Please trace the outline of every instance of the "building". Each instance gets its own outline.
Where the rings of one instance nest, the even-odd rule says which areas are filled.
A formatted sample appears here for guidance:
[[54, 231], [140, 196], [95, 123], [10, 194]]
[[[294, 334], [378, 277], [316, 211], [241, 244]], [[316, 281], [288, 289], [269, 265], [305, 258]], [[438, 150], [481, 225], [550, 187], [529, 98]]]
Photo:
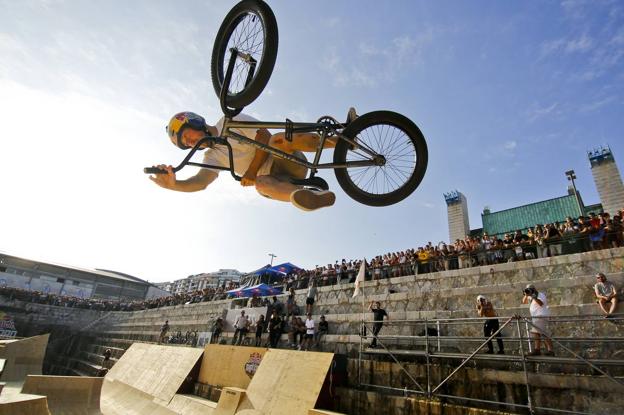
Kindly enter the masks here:
[[572, 192], [572, 194], [508, 209], [492, 213], [489, 209], [485, 209], [481, 215], [483, 227], [482, 232], [491, 235], [502, 235], [519, 230], [526, 232], [529, 227], [533, 227], [537, 224], [543, 224], [557, 222], [564, 222], [567, 217], [577, 218], [579, 215], [579, 209], [576, 198]]
[[456, 190], [444, 194], [445, 199], [447, 206], [447, 212], [449, 231], [449, 241], [453, 242], [459, 239], [464, 239], [464, 237], [470, 233], [468, 214], [467, 198], [460, 192]]
[[613, 155], [609, 147], [607, 146], [588, 152], [588, 158], [590, 162], [593, 178], [604, 210], [612, 215], [617, 211], [624, 208], [624, 185]]
[[169, 294], [159, 289], [148, 282], [127, 274], [106, 270], [92, 270], [40, 261], [33, 260], [0, 253], [0, 287], [10, 287], [44, 292], [46, 293], [84, 298], [94, 298], [114, 300], [130, 299], [137, 300], [164, 296]]
[[206, 288], [214, 288], [228, 283], [229, 282], [238, 282], [244, 273], [234, 269], [219, 269], [218, 271], [188, 276], [188, 277], [170, 282], [157, 283], [155, 285], [161, 289], [174, 294], [178, 294], [192, 292], [198, 290], [202, 290]]
[[600, 203], [589, 205], [585, 205], [574, 183], [575, 174], [572, 170], [565, 172], [572, 184], [568, 189], [567, 195], [494, 212], [486, 207], [481, 215], [483, 228], [470, 230], [468, 220], [468, 210], [466, 198], [462, 193], [455, 191], [443, 194], [447, 204], [447, 211], [449, 227], [449, 239], [452, 243], [457, 239], [463, 239], [465, 235], [475, 236], [485, 232], [491, 235], [501, 235], [519, 230], [526, 231], [528, 227], [532, 227], [538, 224], [542, 224], [565, 221], [566, 217], [577, 218], [581, 215], [587, 216], [591, 212], [595, 213], [606, 212], [612, 214], [624, 208], [624, 185], [612, 152], [608, 146], [587, 152], [592, 174], [600, 199]]

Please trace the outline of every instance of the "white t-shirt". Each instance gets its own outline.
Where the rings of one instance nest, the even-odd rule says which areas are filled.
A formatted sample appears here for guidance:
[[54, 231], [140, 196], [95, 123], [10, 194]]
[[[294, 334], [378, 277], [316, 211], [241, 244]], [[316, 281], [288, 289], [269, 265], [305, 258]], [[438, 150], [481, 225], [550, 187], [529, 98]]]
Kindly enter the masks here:
[[539, 306], [531, 297], [530, 299], [530, 312], [531, 316], [549, 316], [550, 312], [545, 294], [541, 292], [538, 293], [538, 299], [543, 302], [543, 306]]
[[305, 323], [306, 329], [307, 327], [306, 334], [314, 334], [314, 329], [315, 325], [314, 320], [310, 319], [306, 319]]
[[[234, 165], [234, 171], [240, 176], [244, 175], [248, 169], [254, 157], [256, 150], [253, 146], [241, 143], [237, 140], [229, 137], [227, 139], [232, 148], [232, 152]], [[226, 167], [230, 166], [227, 146], [218, 145], [213, 148], [206, 150], [204, 154], [203, 163], [206, 164]], [[257, 128], [233, 128], [229, 130], [254, 140], [257, 132]], [[270, 155], [257, 172], [257, 176], [269, 175], [273, 160]], [[242, 113], [232, 118], [237, 121], [251, 121], [258, 122], [258, 120], [248, 115]], [[215, 126], [218, 132], [220, 136], [223, 129], [224, 119], [223, 116]], [[218, 174], [223, 170], [207, 168]]]

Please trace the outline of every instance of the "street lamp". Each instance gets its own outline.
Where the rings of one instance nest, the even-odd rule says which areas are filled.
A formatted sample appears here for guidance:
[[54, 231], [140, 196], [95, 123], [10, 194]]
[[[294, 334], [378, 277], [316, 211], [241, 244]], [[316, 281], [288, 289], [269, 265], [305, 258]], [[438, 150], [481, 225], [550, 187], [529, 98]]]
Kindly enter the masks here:
[[271, 253], [268, 254], [271, 258], [270, 266], [272, 266], [273, 260], [276, 256], [277, 258], [277, 256]]
[[574, 192], [575, 197], [579, 211], [579, 216], [584, 216], [583, 208], [582, 207], [574, 181], [577, 178], [573, 169], [565, 172], [566, 176], [569, 181], [571, 181]]

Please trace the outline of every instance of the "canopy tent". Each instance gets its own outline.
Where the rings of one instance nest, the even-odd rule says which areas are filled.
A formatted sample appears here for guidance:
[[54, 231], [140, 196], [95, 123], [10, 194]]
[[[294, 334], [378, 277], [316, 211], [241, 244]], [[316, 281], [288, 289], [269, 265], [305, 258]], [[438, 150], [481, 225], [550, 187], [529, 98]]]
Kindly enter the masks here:
[[300, 270], [302, 269], [289, 262], [288, 262], [274, 266], [268, 264], [241, 277], [240, 282], [241, 286], [248, 286], [263, 283], [269, 284], [281, 282], [284, 276], [291, 272]]
[[249, 287], [244, 287], [232, 290], [227, 291], [228, 296], [239, 297], [244, 298], [253, 296], [255, 294], [262, 296], [277, 295], [282, 293], [281, 287], [272, 287], [268, 285], [264, 284], [260, 284]]
[[292, 272], [302, 270], [302, 269], [295, 265], [289, 262], [284, 263], [270, 268], [272, 270], [276, 272], [278, 272], [285, 275], [285, 274], [292, 273]]
[[266, 275], [277, 276], [282, 275], [282, 273], [276, 270], [268, 264], [258, 269], [247, 274], [247, 275], [260, 276]]

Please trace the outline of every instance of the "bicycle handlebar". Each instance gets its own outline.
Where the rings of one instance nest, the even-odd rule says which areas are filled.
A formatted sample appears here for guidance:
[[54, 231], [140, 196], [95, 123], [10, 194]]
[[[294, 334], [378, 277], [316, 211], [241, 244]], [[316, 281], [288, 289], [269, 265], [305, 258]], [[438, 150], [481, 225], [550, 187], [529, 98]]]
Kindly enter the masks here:
[[[219, 137], [206, 136], [197, 142], [180, 164], [171, 170], [175, 173], [179, 171], [185, 166], [188, 165], [205, 168], [210, 168], [220, 170], [225, 170], [229, 171], [235, 180], [240, 181], [242, 177], [237, 175], [234, 171], [233, 166], [233, 158], [231, 146], [225, 138]], [[192, 157], [197, 150], [201, 149], [203, 144], [208, 144], [212, 146], [216, 144], [227, 146], [229, 156], [230, 166], [226, 167], [194, 162], [190, 161]], [[166, 170], [153, 166], [151, 167], [145, 167], [143, 170], [145, 174], [167, 174]]]
[[144, 173], [147, 174], [165, 174], [166, 172], [166, 170], [161, 169], [157, 167], [145, 167], [144, 169]]

